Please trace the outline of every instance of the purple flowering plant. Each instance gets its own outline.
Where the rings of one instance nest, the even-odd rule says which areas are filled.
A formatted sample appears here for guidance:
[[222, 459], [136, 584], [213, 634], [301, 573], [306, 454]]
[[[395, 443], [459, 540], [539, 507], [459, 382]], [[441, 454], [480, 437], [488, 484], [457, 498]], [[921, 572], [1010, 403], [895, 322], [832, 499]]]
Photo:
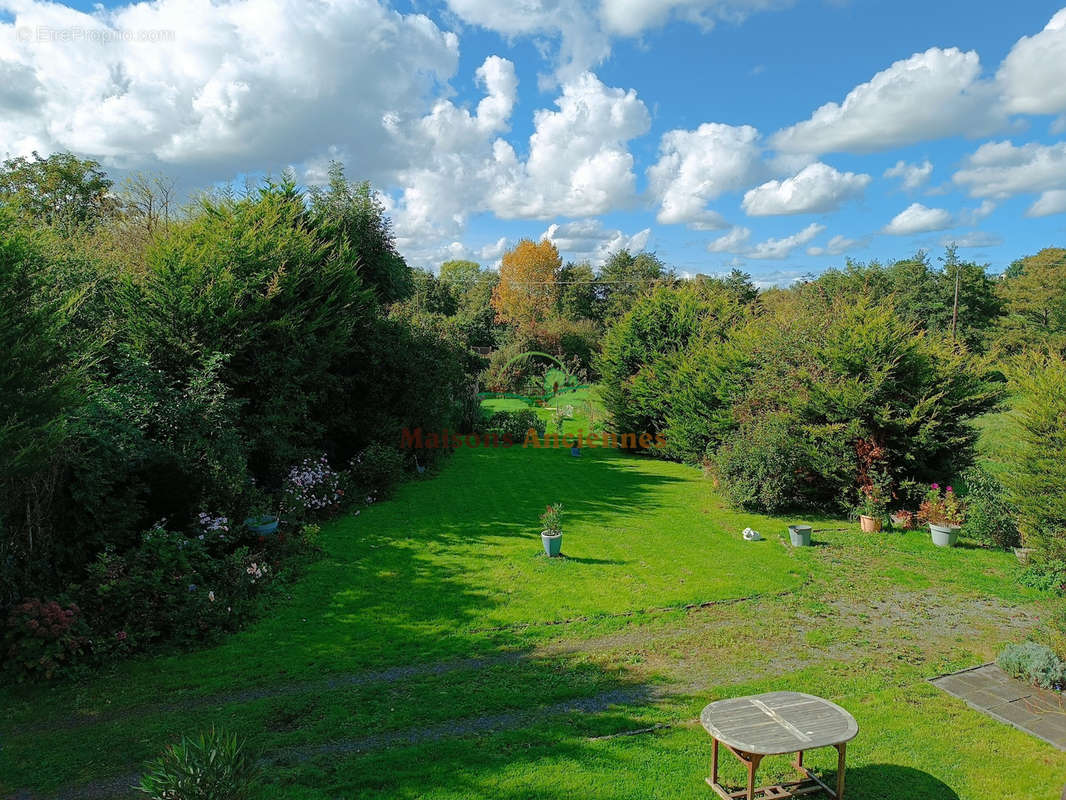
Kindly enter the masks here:
[[326, 516], [337, 510], [342, 501], [344, 494], [341, 475], [330, 467], [327, 457], [324, 455], [317, 459], [310, 458], [291, 468], [284, 482], [282, 507], [285, 513], [298, 518]]

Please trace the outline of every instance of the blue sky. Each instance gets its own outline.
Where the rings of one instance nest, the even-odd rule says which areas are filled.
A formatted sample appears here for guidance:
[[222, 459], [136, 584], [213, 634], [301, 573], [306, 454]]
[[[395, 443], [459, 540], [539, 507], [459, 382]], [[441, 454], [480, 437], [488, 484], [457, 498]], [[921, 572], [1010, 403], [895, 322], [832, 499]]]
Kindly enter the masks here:
[[[853, 259], [900, 259], [923, 247], [937, 256], [947, 241], [958, 241], [963, 256], [1001, 269], [1021, 255], [1064, 242], [1066, 217], [1066, 11], [1057, 3], [928, 2], [865, 0], [494, 0], [297, 2], [293, 0], [162, 0], [150, 5], [70, 3], [70, 7], [0, 0], [0, 153], [66, 149], [99, 159], [120, 176], [138, 168], [166, 172], [187, 189], [292, 167], [307, 182], [320, 180], [329, 157], [344, 159], [351, 177], [366, 177], [384, 192], [402, 250], [412, 264], [431, 267], [454, 255], [491, 263], [517, 238], [551, 236], [567, 258], [599, 260], [615, 246], [648, 247], [683, 272], [718, 273], [739, 265], [763, 282], [782, 282]], [[57, 40], [50, 30], [121, 31], [127, 41]]]

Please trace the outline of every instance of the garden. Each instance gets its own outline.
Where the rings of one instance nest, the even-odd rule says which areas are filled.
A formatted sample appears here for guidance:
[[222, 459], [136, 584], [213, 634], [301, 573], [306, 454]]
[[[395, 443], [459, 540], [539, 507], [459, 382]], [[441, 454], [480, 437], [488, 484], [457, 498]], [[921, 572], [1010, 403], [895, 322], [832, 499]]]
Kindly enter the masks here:
[[[995, 276], [948, 253], [939, 268], [922, 255], [890, 265], [854, 265], [786, 290], [756, 291], [745, 274], [683, 281], [652, 254], [615, 253], [601, 269], [562, 263], [551, 242], [520, 242], [494, 271], [454, 260], [432, 274], [409, 269], [395, 251], [388, 218], [366, 184], [351, 184], [336, 165], [329, 188], [308, 193], [284, 179], [239, 196], [213, 195], [164, 225], [129, 208], [90, 208], [44, 224], [9, 197], [0, 209], [0, 336], [15, 357], [0, 377], [0, 576], [4, 681], [0, 693], [0, 794], [13, 797], [304, 798], [665, 798], [706, 795], [711, 743], [698, 718], [707, 703], [779, 690], [828, 698], [854, 716], [860, 731], [847, 750], [849, 798], [1031, 798], [1057, 796], [1066, 784], [1066, 752], [945, 692], [931, 680], [994, 661], [1010, 678], [1059, 698], [1066, 679], [1066, 513], [1064, 320], [1039, 309], [1066, 301], [1066, 251], [1042, 251]], [[414, 447], [412, 430], [448, 432], [474, 446]], [[29, 188], [51, 165], [44, 161], [4, 165]], [[794, 771], [785, 757], [767, 757], [759, 776], [782, 781]], [[811, 750], [804, 764], [832, 777], [837, 756]], [[721, 780], [742, 786], [742, 765], [723, 760]]]

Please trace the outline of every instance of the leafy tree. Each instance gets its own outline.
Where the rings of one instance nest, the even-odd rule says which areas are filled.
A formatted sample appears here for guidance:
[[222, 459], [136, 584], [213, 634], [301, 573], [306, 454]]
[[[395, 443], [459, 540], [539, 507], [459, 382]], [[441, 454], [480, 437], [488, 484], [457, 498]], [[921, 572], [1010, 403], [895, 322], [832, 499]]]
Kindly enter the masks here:
[[960, 261], [954, 248], [949, 246], [940, 260], [942, 267], [935, 266], [924, 251], [886, 266], [876, 261], [866, 264], [849, 260], [844, 270], [830, 269], [816, 279], [801, 286], [799, 292], [822, 313], [841, 298], [865, 298], [877, 304], [890, 304], [897, 315], [911, 325], [941, 336], [951, 336], [956, 273], [959, 278], [959, 307], [957, 337], [972, 349], [983, 349], [989, 332], [1002, 310], [1002, 303], [996, 293], [995, 281], [989, 276], [987, 266]]
[[388, 304], [408, 297], [413, 289], [411, 271], [396, 249], [391, 224], [380, 201], [368, 182], [353, 184], [346, 179], [343, 164], [331, 162], [329, 170], [329, 183], [326, 189], [315, 187], [310, 190], [310, 219], [317, 236], [329, 245], [335, 256], [346, 260], [351, 257], [346, 251], [358, 258], [358, 268], [364, 284], [373, 290], [382, 303]]
[[242, 432], [254, 468], [261, 478], [277, 474], [301, 455], [299, 442], [322, 442], [326, 409], [345, 388], [334, 368], [351, 352], [348, 342], [367, 318], [372, 301], [357, 272], [355, 252], [346, 248], [330, 250], [308, 226], [303, 199], [284, 186], [268, 186], [262, 192], [237, 200], [205, 200], [200, 211], [184, 224], [175, 225], [149, 249], [145, 276], [129, 279], [121, 297], [126, 325], [122, 335], [132, 354], [168, 378], [159, 391], [183, 391], [212, 359], [221, 358], [216, 373], [241, 409]]
[[442, 266], [442, 277], [458, 300], [456, 319], [464, 339], [473, 347], [496, 347], [501, 327], [496, 320], [496, 312], [491, 303], [493, 292], [499, 281], [499, 273], [494, 270], [483, 269], [473, 261], [451, 261]]
[[671, 281], [676, 277], [654, 253], [643, 251], [634, 255], [623, 248], [608, 258], [600, 272], [601, 293], [605, 320], [617, 319], [629, 311], [640, 297], [654, 289], [659, 284]]
[[8, 206], [30, 224], [54, 226], [67, 232], [79, 228], [92, 228], [115, 214], [120, 205], [111, 191], [113, 183], [106, 175], [97, 161], [79, 159], [70, 153], [57, 153], [44, 158], [34, 151], [31, 159], [21, 157], [5, 160], [0, 168], [0, 206]]
[[592, 267], [586, 262], [575, 264], [571, 262], [566, 264], [559, 272], [559, 294], [557, 306], [558, 313], [572, 320], [600, 318], [598, 284]]
[[1058, 352], [1066, 352], [1066, 249], [1046, 248], [1038, 253], [1015, 262], [1014, 269], [1001, 280], [998, 289], [1006, 308], [1006, 316], [1000, 321], [997, 331], [997, 344], [1005, 353], [1016, 353], [1028, 348], [1049, 348]]
[[558, 293], [557, 280], [561, 262], [557, 248], [549, 239], [537, 243], [525, 238], [503, 256], [500, 271], [499, 283], [493, 291], [491, 302], [499, 321], [516, 325], [520, 328], [527, 328], [546, 319], [556, 305]]
[[449, 283], [427, 271], [417, 269], [412, 271], [413, 289], [411, 296], [404, 302], [410, 304], [412, 309], [421, 312], [453, 316], [458, 310], [458, 302], [452, 287]]
[[758, 299], [759, 293], [752, 280], [751, 275], [738, 269], [733, 269], [721, 282], [725, 290], [734, 295], [741, 304], [752, 304]]
[[455, 259], [444, 262], [440, 267], [439, 276], [441, 280], [449, 284], [455, 293], [460, 294], [478, 279], [481, 269], [480, 265], [475, 261]]

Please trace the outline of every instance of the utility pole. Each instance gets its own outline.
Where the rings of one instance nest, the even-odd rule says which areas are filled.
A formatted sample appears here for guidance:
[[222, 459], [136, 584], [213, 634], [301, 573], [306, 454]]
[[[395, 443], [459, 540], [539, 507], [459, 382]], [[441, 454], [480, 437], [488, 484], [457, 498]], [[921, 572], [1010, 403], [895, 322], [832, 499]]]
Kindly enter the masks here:
[[952, 336], [954, 342], [956, 340], [959, 304], [960, 278], [960, 270], [959, 265], [956, 265], [955, 287], [954, 292], [954, 299], [952, 321]]

